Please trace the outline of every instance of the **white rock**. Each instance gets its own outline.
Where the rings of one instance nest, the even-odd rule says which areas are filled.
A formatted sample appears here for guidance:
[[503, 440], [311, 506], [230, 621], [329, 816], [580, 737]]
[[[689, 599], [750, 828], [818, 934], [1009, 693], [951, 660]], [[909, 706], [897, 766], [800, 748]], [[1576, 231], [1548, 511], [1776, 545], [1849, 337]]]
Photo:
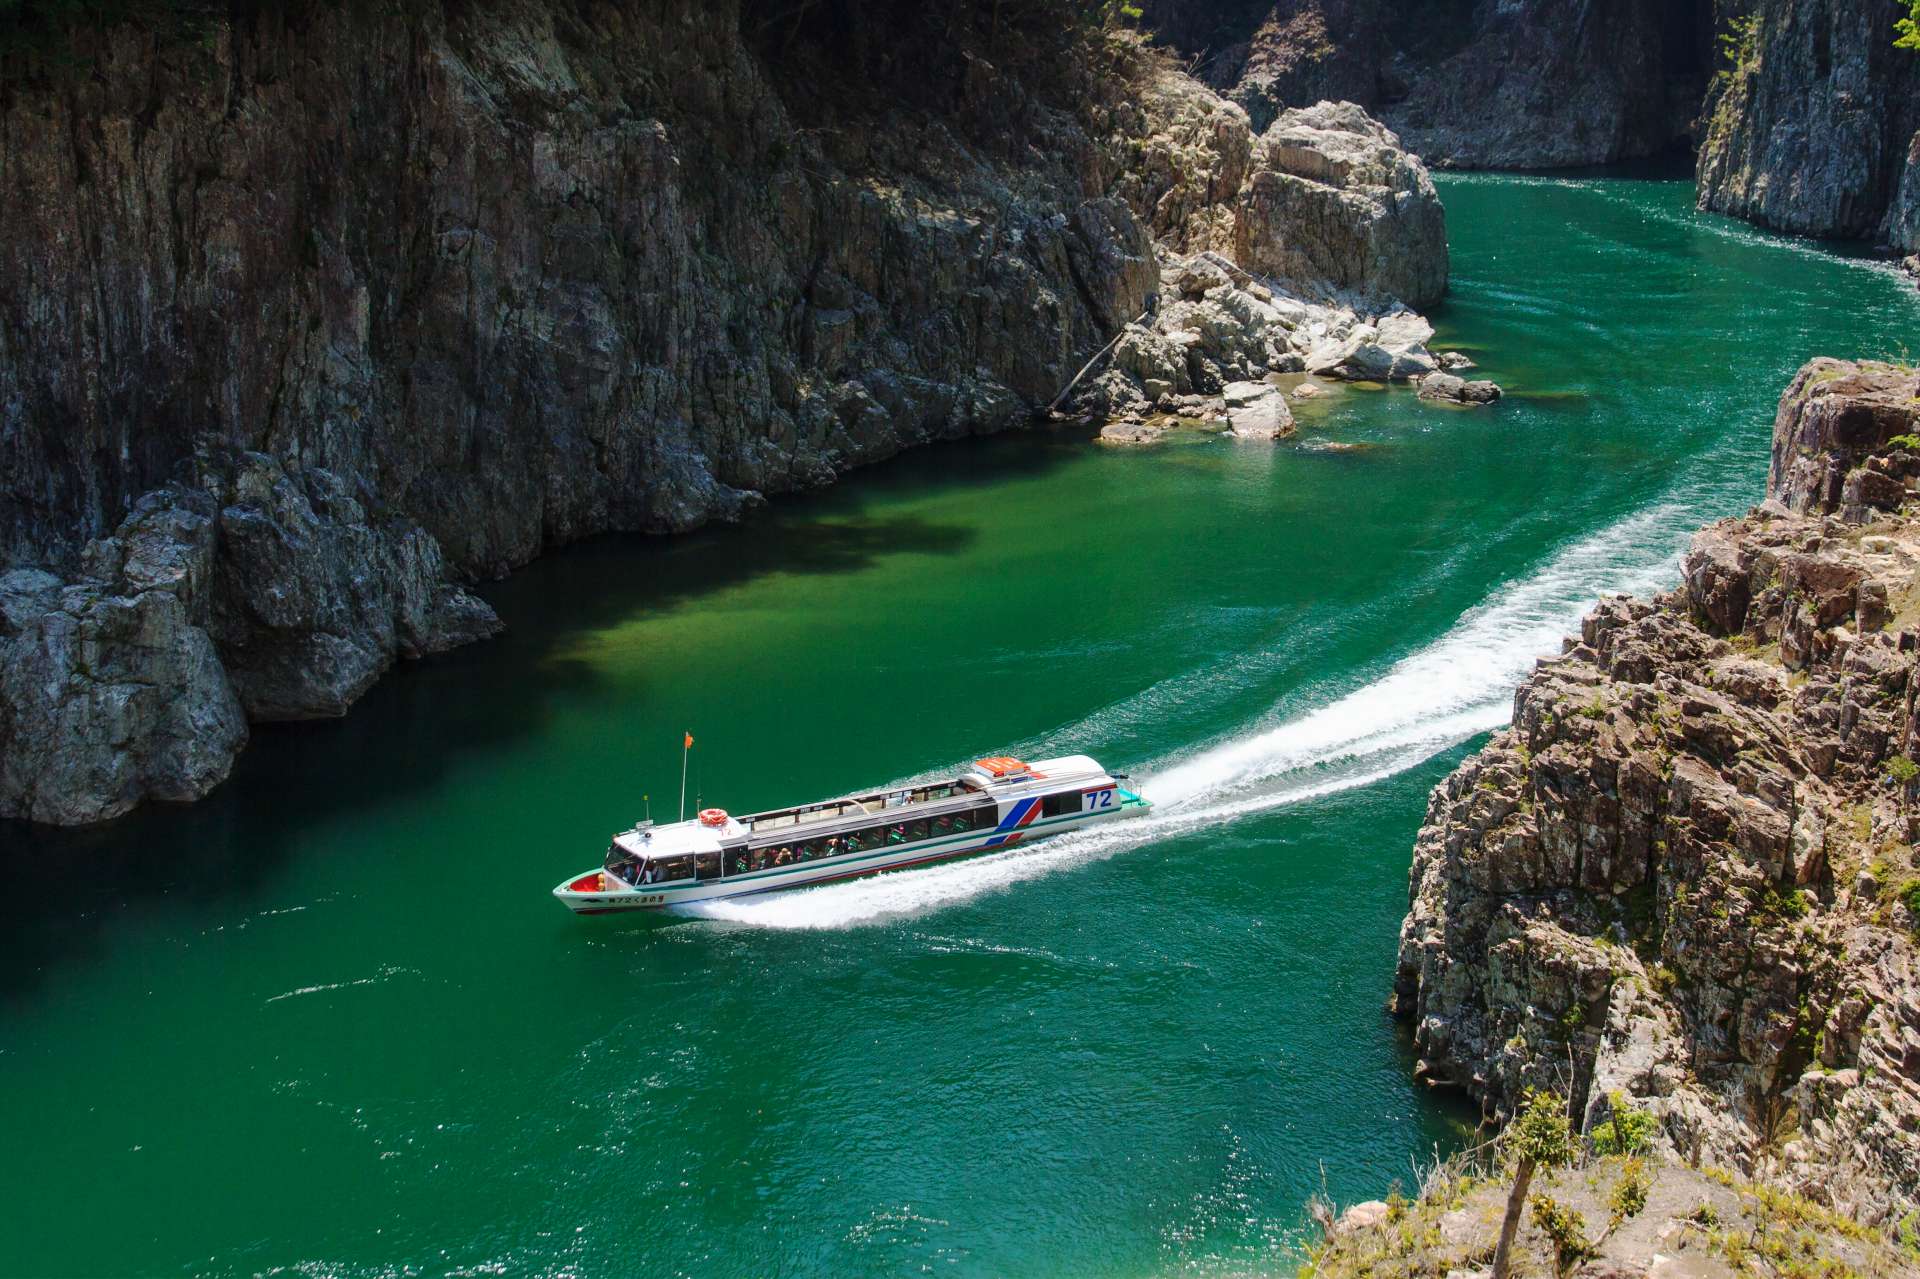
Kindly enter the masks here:
[[1226, 415], [1234, 435], [1238, 437], [1273, 440], [1292, 434], [1295, 428], [1293, 417], [1280, 388], [1265, 382], [1234, 382], [1224, 389]]

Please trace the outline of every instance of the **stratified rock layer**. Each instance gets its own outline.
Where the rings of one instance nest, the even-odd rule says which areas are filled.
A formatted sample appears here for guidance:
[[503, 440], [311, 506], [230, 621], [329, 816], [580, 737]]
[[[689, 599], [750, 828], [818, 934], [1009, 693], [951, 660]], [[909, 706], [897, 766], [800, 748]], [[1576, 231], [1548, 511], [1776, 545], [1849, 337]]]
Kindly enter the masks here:
[[1684, 561], [1684, 586], [1655, 601], [1606, 600], [1559, 657], [1544, 660], [1516, 694], [1513, 725], [1435, 789], [1415, 853], [1394, 1004], [1413, 1021], [1423, 1076], [1463, 1086], [1492, 1112], [1508, 1112], [1527, 1086], [1570, 1087], [1589, 1122], [1604, 1116], [1617, 1093], [1658, 1115], [1663, 1146], [1790, 1185], [1874, 1221], [1920, 1207], [1920, 867], [1915, 860], [1920, 630], [1919, 376], [1903, 369], [1820, 360], [1801, 371], [1780, 404], [1769, 501], [1749, 516], [1703, 529]]

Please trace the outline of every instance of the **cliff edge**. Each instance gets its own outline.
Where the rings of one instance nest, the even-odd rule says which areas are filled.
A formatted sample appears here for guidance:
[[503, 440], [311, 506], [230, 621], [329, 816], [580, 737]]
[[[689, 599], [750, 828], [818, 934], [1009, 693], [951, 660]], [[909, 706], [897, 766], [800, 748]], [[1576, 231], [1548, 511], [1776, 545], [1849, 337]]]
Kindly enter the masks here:
[[1492, 1114], [1507, 1114], [1530, 1086], [1567, 1090], [1590, 1128], [1624, 1099], [1656, 1116], [1656, 1146], [1790, 1188], [1866, 1222], [1897, 1221], [1920, 1207], [1920, 766], [1916, 663], [1920, 650], [1920, 375], [1907, 368], [1816, 359], [1798, 374], [1780, 402], [1766, 502], [1748, 515], [1702, 529], [1684, 559], [1684, 585], [1654, 600], [1606, 599], [1559, 656], [1543, 660], [1516, 693], [1513, 723], [1435, 789], [1416, 845], [1393, 1006], [1413, 1023], [1422, 1077], [1462, 1087]]

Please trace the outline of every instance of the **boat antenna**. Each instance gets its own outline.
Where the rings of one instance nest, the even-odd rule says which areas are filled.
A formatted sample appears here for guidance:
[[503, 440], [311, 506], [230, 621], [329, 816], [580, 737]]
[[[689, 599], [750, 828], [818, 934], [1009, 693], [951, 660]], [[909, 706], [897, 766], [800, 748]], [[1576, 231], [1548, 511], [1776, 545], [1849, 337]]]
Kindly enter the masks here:
[[645, 806], [645, 820], [648, 825], [652, 824], [650, 805], [650, 795], [643, 793], [643, 802]]

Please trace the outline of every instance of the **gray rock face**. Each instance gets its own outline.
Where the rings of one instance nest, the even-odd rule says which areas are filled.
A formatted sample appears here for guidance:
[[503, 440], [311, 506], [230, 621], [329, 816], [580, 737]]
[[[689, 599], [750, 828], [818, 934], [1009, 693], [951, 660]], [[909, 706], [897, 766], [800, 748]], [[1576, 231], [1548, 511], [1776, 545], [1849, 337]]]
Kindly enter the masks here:
[[1343, 294], [1383, 309], [1395, 301], [1419, 309], [1443, 296], [1449, 274], [1444, 211], [1425, 165], [1387, 129], [1352, 103], [1321, 102], [1283, 115], [1256, 138], [1243, 111], [1182, 74], [1165, 67], [1142, 83], [1138, 97], [1140, 153], [1114, 188], [1147, 219], [1160, 245], [1176, 254], [1220, 253], [1244, 271], [1285, 281], [1306, 293]]
[[1903, 249], [1920, 248], [1919, 181], [1910, 164], [1920, 123], [1920, 56], [1893, 47], [1894, 21], [1907, 11], [1897, 0], [1760, 0], [1752, 9], [1755, 25], [1707, 106], [1707, 127], [1698, 160], [1699, 206], [1801, 234], [1881, 239]]
[[91, 821], [125, 812], [143, 799], [193, 800], [224, 778], [247, 735], [246, 719], [204, 624], [212, 588], [214, 524], [207, 502], [175, 504], [153, 498], [142, 502], [110, 541], [93, 547], [96, 574], [68, 583], [42, 570], [19, 568], [0, 575], [0, 816], [64, 823]]
[[[10, 83], [0, 108], [0, 569], [33, 570], [8, 588], [8, 673], [0, 689], [0, 812], [73, 822], [119, 813], [143, 796], [188, 799], [217, 782], [244, 736], [243, 721], [341, 714], [391, 662], [492, 633], [497, 619], [460, 584], [508, 571], [550, 546], [606, 529], [683, 530], [930, 440], [1004, 429], [1027, 418], [1159, 288], [1158, 247], [1275, 256], [1280, 215], [1248, 227], [1247, 182], [1264, 170], [1244, 113], [1125, 38], [1031, 45], [913, 6], [887, 8], [886, 41], [845, 40], [833, 14], [800, 6], [773, 41], [755, 4], [617, 1], [580, 10], [512, 0], [456, 6], [311, 6], [215, 26], [206, 42], [176, 43], [120, 26], [84, 50], [93, 71]], [[1441, 226], [1430, 186], [1373, 189], [1324, 180], [1323, 253], [1303, 285], [1380, 293], [1444, 282], [1444, 257], [1413, 270], [1392, 228]], [[1208, 351], [1130, 349], [1126, 391], [1162, 398], [1293, 358], [1253, 291], [1187, 299], [1184, 319], [1210, 330]], [[187, 566], [164, 587], [148, 583], [155, 557]], [[1372, 219], [1338, 240], [1339, 213]]]
[[491, 607], [449, 582], [433, 538], [403, 519], [370, 517], [333, 474], [317, 469], [289, 477], [274, 459], [257, 454], [202, 468], [215, 487], [170, 486], [145, 494], [114, 533], [85, 547], [81, 576], [68, 582], [39, 569], [15, 569], [0, 579], [0, 815], [69, 824], [119, 816], [144, 799], [193, 800], [224, 779], [247, 736], [247, 721], [340, 715], [398, 656], [417, 657], [491, 635], [500, 627]]
[[1417, 308], [1437, 302], [1447, 288], [1448, 260], [1444, 214], [1426, 167], [1386, 128], [1353, 103], [1323, 103], [1283, 112], [1260, 138], [1235, 235], [1236, 259], [1250, 270], [1287, 279], [1328, 281], [1333, 287], [1398, 300]]
[[1148, 0], [1147, 20], [1186, 55], [1200, 57], [1199, 72], [1263, 126], [1284, 111], [1326, 98], [1352, 99], [1380, 116], [1410, 148], [1438, 168], [1547, 167], [1593, 164], [1666, 152], [1688, 143], [1715, 58], [1713, 0], [1484, 0], [1456, 6], [1397, 6], [1377, 0], [1272, 0], [1219, 4], [1204, 0]]
[[1604, 1116], [1615, 1093], [1658, 1117], [1657, 1146], [1792, 1186], [1867, 1221], [1898, 1220], [1920, 1203], [1920, 926], [1893, 885], [1920, 885], [1920, 815], [1911, 763], [1920, 747], [1915, 591], [1920, 589], [1920, 458], [1890, 440], [1887, 405], [1902, 404], [1904, 435], [1920, 424], [1919, 378], [1899, 370], [1816, 361], [1788, 389], [1777, 424], [1776, 459], [1836, 445], [1902, 491], [1889, 510], [1865, 507], [1800, 476], [1828, 474], [1829, 464], [1777, 466], [1769, 501], [1752, 516], [1703, 529], [1684, 562], [1684, 587], [1658, 600], [1607, 599], [1516, 692], [1514, 723], [1434, 791], [1415, 853], [1393, 1005], [1413, 1021], [1422, 1074], [1462, 1086], [1492, 1112], [1508, 1113], [1528, 1086], [1569, 1087], [1589, 1122]]
[[1307, 371], [1353, 380], [1398, 381], [1419, 379], [1435, 371], [1436, 361], [1425, 345], [1433, 337], [1433, 327], [1420, 315], [1402, 311], [1392, 313], [1341, 331], [1329, 331], [1308, 350], [1303, 361]]

